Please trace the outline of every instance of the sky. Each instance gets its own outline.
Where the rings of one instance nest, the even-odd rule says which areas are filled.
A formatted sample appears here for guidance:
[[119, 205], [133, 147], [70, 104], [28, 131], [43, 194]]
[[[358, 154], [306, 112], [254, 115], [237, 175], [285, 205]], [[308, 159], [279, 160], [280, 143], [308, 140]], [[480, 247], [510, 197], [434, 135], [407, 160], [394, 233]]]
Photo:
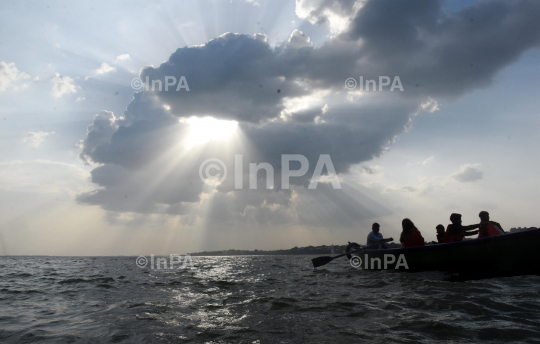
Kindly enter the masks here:
[[[228, 0], [194, 0], [186, 1], [99, 1], [1, 2], [0, 13], [0, 255], [124, 255], [179, 254], [207, 250], [240, 249], [285, 249], [297, 246], [364, 243], [374, 221], [380, 223], [383, 236], [399, 239], [402, 218], [410, 217], [427, 241], [435, 240], [435, 225], [448, 225], [450, 213], [462, 213], [464, 224], [479, 223], [478, 212], [486, 210], [503, 228], [540, 226], [536, 210], [540, 191], [539, 120], [540, 60], [540, 3], [531, 1], [480, 1]], [[290, 187], [282, 189], [283, 154], [302, 154], [309, 166], [305, 175], [290, 178]], [[209, 159], [219, 159], [229, 172], [221, 183], [201, 176]], [[334, 170], [324, 169], [315, 189], [308, 188], [321, 155], [329, 155]], [[249, 165], [267, 163], [273, 170], [268, 190], [266, 172], [250, 173]], [[178, 82], [167, 90], [149, 87], [174, 77]], [[376, 80], [377, 89], [359, 90], [361, 80]], [[241, 171], [242, 189], [235, 187], [235, 173]], [[235, 155], [243, 156], [240, 169], [235, 163]], [[379, 85], [382, 77], [388, 77], [390, 86]], [[299, 162], [292, 162], [290, 170], [301, 168]]]

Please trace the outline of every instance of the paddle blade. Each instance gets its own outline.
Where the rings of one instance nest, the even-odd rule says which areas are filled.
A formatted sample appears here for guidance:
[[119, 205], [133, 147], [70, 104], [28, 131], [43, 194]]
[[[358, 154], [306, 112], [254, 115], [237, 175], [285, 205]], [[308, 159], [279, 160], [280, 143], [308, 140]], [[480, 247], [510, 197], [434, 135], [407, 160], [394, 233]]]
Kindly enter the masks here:
[[325, 256], [321, 257], [313, 258], [312, 261], [314, 268], [325, 265], [332, 261], [335, 258], [328, 256]]

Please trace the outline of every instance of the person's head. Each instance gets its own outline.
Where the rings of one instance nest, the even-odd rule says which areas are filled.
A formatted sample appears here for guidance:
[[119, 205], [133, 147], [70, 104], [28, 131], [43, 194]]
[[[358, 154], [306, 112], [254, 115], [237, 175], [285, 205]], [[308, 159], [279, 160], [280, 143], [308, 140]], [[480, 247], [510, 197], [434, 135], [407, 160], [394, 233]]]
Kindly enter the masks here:
[[482, 222], [486, 222], [489, 221], [489, 213], [486, 211], [481, 211], [479, 214], [479, 216]]
[[377, 234], [379, 232], [380, 226], [378, 223], [373, 223], [372, 227], [372, 231]]
[[461, 224], [462, 221], [461, 220], [462, 215], [461, 214], [453, 213], [450, 217], [450, 221], [454, 224]]
[[436, 228], [437, 234], [444, 234], [445, 230], [443, 225], [441, 224], [437, 225]]
[[406, 218], [402, 220], [402, 227], [404, 231], [409, 231], [410, 229], [415, 227], [414, 223], [410, 220], [410, 219]]

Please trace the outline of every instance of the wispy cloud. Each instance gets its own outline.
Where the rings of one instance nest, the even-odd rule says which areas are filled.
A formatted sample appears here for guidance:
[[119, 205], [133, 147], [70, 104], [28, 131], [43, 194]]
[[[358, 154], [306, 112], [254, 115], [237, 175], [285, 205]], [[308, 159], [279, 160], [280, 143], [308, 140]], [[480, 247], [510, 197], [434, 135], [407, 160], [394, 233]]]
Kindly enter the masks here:
[[61, 98], [64, 94], [76, 93], [78, 86], [75, 85], [73, 79], [67, 76], [63, 77], [58, 73], [55, 73], [55, 76], [51, 80], [53, 85], [51, 93], [53, 97], [57, 98]]
[[421, 111], [422, 110], [426, 112], [432, 113], [436, 111], [440, 110], [439, 105], [439, 103], [434, 99], [430, 97], [429, 97], [427, 101], [420, 104]]
[[391, 185], [393, 186], [386, 187], [383, 191], [383, 193], [386, 193], [396, 191], [414, 192], [416, 192], [418, 189], [415, 187], [408, 185], [401, 186], [397, 185]]
[[407, 163], [407, 166], [421, 165], [424, 166], [431, 162], [434, 158], [435, 157], [431, 156], [430, 157], [420, 162], [414, 163], [410, 163], [412, 162]]
[[131, 59], [129, 54], [122, 54], [116, 57], [116, 59], [117, 63], [119, 61], [125, 60], [129, 60]]
[[12, 89], [17, 90], [19, 87], [24, 88], [29, 85], [20, 82], [25, 80], [30, 79], [30, 75], [20, 71], [16, 68], [15, 63], [7, 63], [3, 61], [0, 61], [0, 91], [4, 91], [8, 89], [8, 87]]
[[95, 73], [98, 74], [105, 74], [110, 72], [114, 72], [116, 71], [116, 67], [113, 67], [106, 63], [102, 63], [100, 67], [99, 68], [94, 70]]
[[41, 131], [37, 132], [28, 132], [25, 137], [23, 141], [32, 147], [38, 147], [46, 138], [47, 137], [55, 134], [55, 132], [48, 132]]
[[460, 170], [452, 174], [451, 177], [457, 181], [462, 182], [472, 182], [480, 180], [483, 178], [483, 172], [478, 169], [481, 164], [465, 164], [460, 167]]

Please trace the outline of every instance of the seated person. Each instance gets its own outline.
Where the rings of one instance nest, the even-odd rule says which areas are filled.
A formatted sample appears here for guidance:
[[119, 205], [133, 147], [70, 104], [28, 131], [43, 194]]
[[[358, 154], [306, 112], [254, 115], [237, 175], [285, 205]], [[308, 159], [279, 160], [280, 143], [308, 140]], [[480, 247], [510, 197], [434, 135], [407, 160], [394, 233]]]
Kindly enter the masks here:
[[480, 225], [478, 238], [490, 237], [491, 236], [496, 236], [504, 234], [504, 231], [499, 223], [492, 221], [490, 221], [489, 217], [489, 213], [486, 211], [480, 211], [479, 216], [481, 221], [481, 225]]
[[444, 226], [441, 224], [440, 224], [436, 226], [437, 235], [436, 235], [438, 243], [444, 243], [444, 239], [445, 231]]
[[445, 235], [444, 240], [445, 243], [463, 241], [465, 236], [470, 236], [478, 234], [478, 231], [471, 231], [480, 227], [480, 224], [466, 226], [462, 226], [461, 214], [453, 213], [450, 217], [451, 224], [448, 225]]
[[407, 247], [424, 246], [425, 244], [424, 239], [419, 231], [411, 220], [405, 217], [402, 222], [402, 226], [403, 230], [401, 234], [400, 241], [403, 245], [403, 247]]
[[[380, 232], [379, 234], [380, 226], [378, 223], [373, 223], [372, 227], [372, 231], [368, 234], [366, 246], [372, 246], [383, 241], [392, 241], [388, 239], [384, 239], [382, 234]], [[380, 245], [372, 247], [371, 249], [387, 248], [387, 246], [381, 243]]]

